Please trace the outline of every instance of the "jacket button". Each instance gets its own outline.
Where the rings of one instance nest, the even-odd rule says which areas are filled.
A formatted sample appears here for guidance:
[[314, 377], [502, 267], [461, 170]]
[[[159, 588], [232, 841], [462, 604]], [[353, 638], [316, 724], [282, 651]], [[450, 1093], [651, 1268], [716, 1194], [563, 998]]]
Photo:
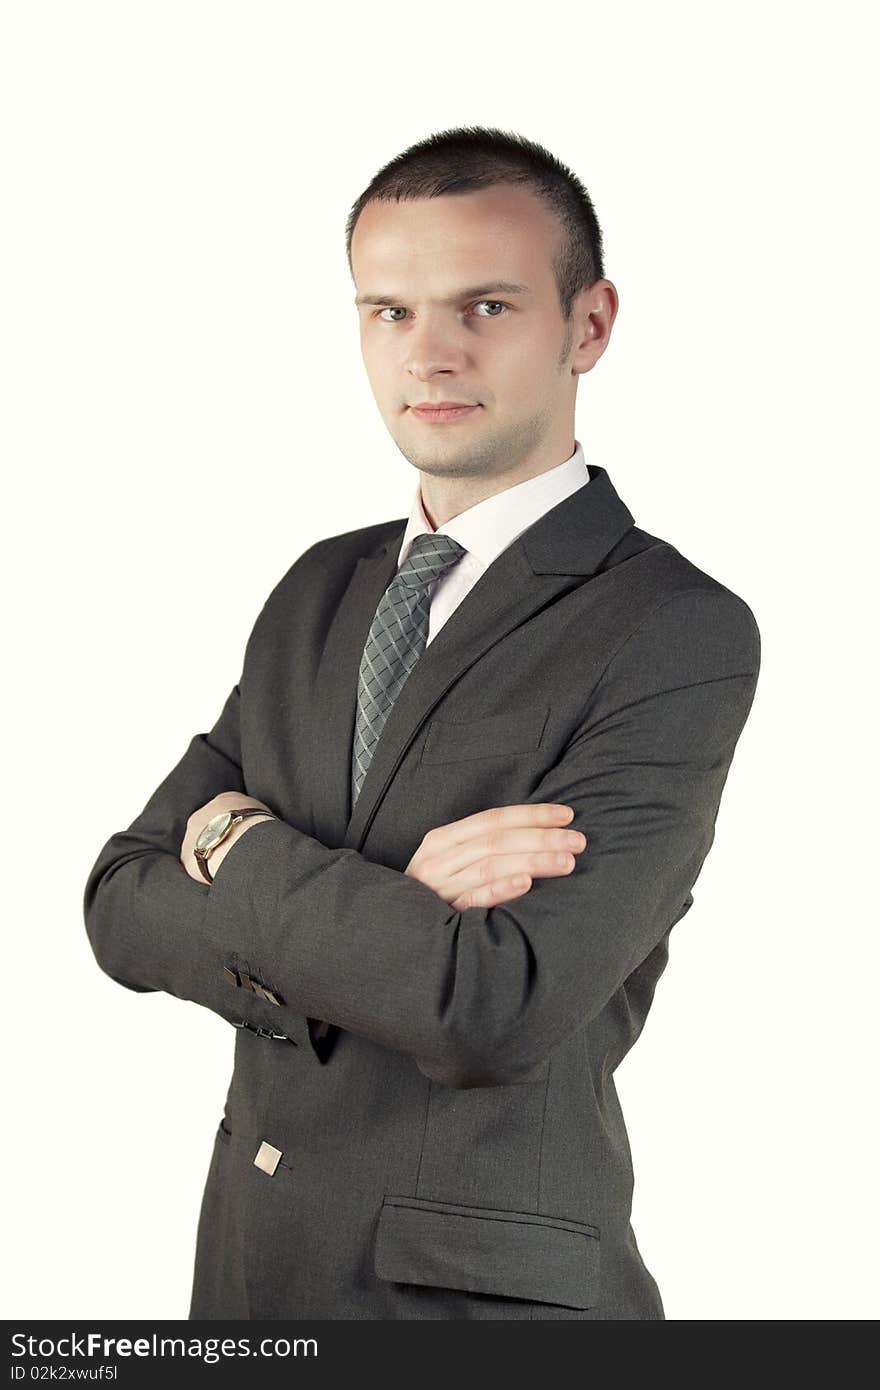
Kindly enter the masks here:
[[281, 1158], [282, 1151], [263, 1140], [253, 1161], [256, 1166], [269, 1175], [273, 1175]]

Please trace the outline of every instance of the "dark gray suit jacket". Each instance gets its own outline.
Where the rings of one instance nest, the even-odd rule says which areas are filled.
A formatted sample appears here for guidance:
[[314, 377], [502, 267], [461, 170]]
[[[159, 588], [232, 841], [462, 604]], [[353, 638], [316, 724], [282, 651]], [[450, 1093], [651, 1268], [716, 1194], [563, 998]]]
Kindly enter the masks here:
[[[415, 665], [387, 722], [352, 816], [350, 804], [351, 754], [359, 662], [379, 600], [394, 574], [405, 518], [323, 540], [302, 554], [267, 597], [248, 642], [241, 675], [210, 732], [198, 734], [131, 826], [109, 838], [86, 882], [85, 927], [100, 968], [130, 990], [163, 991], [209, 1008], [236, 1027], [234, 1069], [207, 1176], [198, 1232], [190, 1317], [376, 1319], [664, 1319], [662, 1300], [631, 1231], [632, 1159], [612, 1074], [640, 1033], [666, 959], [670, 930], [690, 908], [734, 750], [752, 703], [760, 661], [760, 634], [749, 605], [666, 543], [638, 528], [605, 469], [589, 465], [590, 482], [546, 513], [492, 563]], [[404, 870], [428, 830], [502, 803], [569, 803], [589, 841], [569, 876], [535, 880], [526, 896], [497, 907], [457, 911]], [[210, 888], [187, 876], [178, 857], [190, 812], [226, 789], [262, 798], [281, 819], [256, 823], [231, 847]]]

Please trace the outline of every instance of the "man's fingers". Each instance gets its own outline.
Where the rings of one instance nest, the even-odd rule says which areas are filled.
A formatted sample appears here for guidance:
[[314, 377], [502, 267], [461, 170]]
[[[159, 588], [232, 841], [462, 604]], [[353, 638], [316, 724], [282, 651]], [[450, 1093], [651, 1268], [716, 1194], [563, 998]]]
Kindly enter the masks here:
[[[548, 863], [546, 855], [562, 854], [569, 855], [583, 852], [588, 838], [582, 833], [558, 825], [545, 828], [532, 826], [490, 830], [440, 852], [432, 845], [426, 852], [426, 858], [430, 860], [432, 876], [444, 881], [451, 879], [470, 865], [477, 865], [480, 861], [506, 858], [511, 861], [510, 868], [528, 871], [534, 862], [539, 867]], [[523, 859], [521, 866], [512, 862], [514, 858]]]
[[423, 843], [430, 839], [432, 847], [432, 855], [483, 835], [520, 827], [546, 827], [563, 826], [570, 822], [574, 814], [573, 807], [551, 803], [525, 803], [490, 808], [436, 828], [427, 834]]
[[[523, 803], [489, 809], [436, 828], [426, 834], [406, 870], [450, 903], [465, 892], [479, 888], [484, 898], [492, 902], [492, 884], [509, 880], [515, 874], [546, 876], [570, 872], [575, 863], [574, 856], [586, 847], [586, 835], [566, 830], [575, 812], [570, 806], [554, 803]], [[513, 894], [507, 891], [506, 896], [520, 896], [531, 884], [515, 884]]]
[[495, 883], [503, 880], [507, 882], [520, 875], [525, 875], [529, 878], [563, 876], [572, 872], [576, 862], [575, 856], [572, 852], [541, 851], [530, 854], [495, 855], [477, 860], [465, 866], [456, 874], [445, 876], [432, 871], [429, 875], [436, 892], [448, 902], [466, 892], [489, 888]]
[[450, 904], [457, 912], [472, 907], [490, 907], [522, 896], [529, 891], [533, 879], [527, 874], [517, 874], [495, 880], [490, 883], [477, 886], [464, 892]]

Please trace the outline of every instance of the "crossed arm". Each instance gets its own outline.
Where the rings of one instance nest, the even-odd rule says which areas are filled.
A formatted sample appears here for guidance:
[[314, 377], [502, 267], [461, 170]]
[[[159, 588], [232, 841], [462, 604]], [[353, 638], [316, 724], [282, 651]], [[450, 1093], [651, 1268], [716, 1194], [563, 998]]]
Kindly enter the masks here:
[[[404, 872], [418, 878], [454, 908], [489, 906], [523, 895], [531, 885], [532, 878], [567, 873], [574, 867], [574, 856], [587, 846], [584, 832], [565, 829], [573, 814], [572, 807], [528, 803], [492, 808], [429, 831]], [[190, 814], [180, 856], [182, 866], [198, 884], [205, 881], [193, 853], [201, 829], [215, 816], [231, 810], [249, 808], [265, 810], [269, 816], [275, 815], [269, 806], [258, 799], [235, 792], [223, 792]], [[206, 861], [212, 881], [232, 843], [263, 817], [249, 817], [236, 825]]]
[[[320, 1018], [410, 1055], [425, 1075], [450, 1086], [501, 1085], [527, 1077], [557, 1044], [593, 1019], [679, 916], [711, 844], [723, 786], [754, 695], [760, 661], [760, 637], [748, 605], [726, 591], [692, 589], [661, 603], [621, 645], [589, 699], [582, 723], [535, 790], [531, 803], [570, 806], [590, 845], [567, 873], [536, 880], [513, 901], [464, 907], [445, 900], [417, 876], [371, 862], [352, 848], [330, 848], [281, 820], [257, 820], [229, 846], [212, 886], [194, 881], [180, 861], [188, 820], [223, 790], [246, 798], [239, 743], [240, 686], [233, 688], [211, 733], [199, 734], [128, 830], [111, 837], [89, 875], [84, 902], [86, 929], [100, 967], [133, 990], [162, 990], [206, 1006], [229, 1020], [293, 1028], [293, 1019]], [[223, 968], [241, 961], [282, 995], [281, 1009], [229, 987]]]

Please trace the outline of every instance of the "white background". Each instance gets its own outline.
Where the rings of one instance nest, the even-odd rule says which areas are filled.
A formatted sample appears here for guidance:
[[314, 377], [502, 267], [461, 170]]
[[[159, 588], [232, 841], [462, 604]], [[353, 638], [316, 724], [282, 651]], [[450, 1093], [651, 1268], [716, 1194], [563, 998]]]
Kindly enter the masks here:
[[86, 876], [105, 839], [131, 822], [197, 732], [210, 728], [239, 673], [245, 642], [265, 596], [297, 556], [319, 537], [407, 514], [417, 476], [384, 429], [364, 373], [343, 238], [347, 210], [385, 160], [434, 131], [460, 124], [498, 125], [541, 141], [582, 177], [596, 205], [621, 306], [607, 354], [580, 383], [576, 433], [589, 460], [603, 465], [640, 524], [747, 599], [762, 629], [762, 674], [690, 913], [672, 935], [671, 958], [642, 1037], [616, 1075], [635, 1160], [634, 1230], [672, 1320], [819, 1320], [876, 1318], [876, 684], [868, 664], [876, 646], [877, 274], [875, 56], [869, 4], [636, 4], [380, 6], [348, 11], [265, 3], [80, 3], [7, 3], [1, 12], [2, 272], [4, 712], [4, 1316], [27, 1318], [186, 1317], [200, 1197], [231, 1068], [235, 1030], [208, 1011], [161, 994], [133, 995], [99, 972], [84, 932], [81, 898]]

